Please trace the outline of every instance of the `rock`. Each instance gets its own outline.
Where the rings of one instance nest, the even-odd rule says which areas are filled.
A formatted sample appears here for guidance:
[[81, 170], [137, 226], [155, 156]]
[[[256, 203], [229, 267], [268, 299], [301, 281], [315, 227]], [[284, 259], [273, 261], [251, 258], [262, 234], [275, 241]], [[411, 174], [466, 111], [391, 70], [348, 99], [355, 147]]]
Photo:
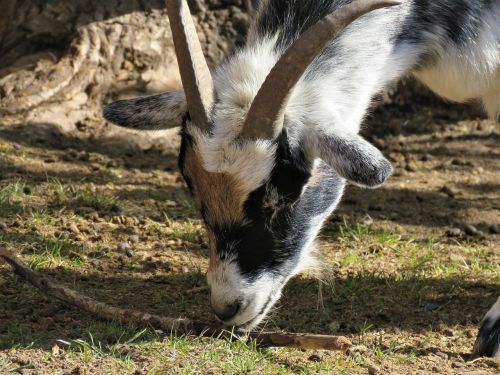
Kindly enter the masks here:
[[434, 354], [440, 358], [447, 360], [450, 357], [447, 354], [440, 351], [439, 351]]
[[442, 305], [435, 302], [426, 302], [419, 306], [425, 311], [436, 311], [440, 309]]
[[97, 221], [99, 220], [99, 216], [98, 212], [95, 211], [90, 213], [89, 212], [88, 219], [94, 220], [92, 221]]
[[446, 185], [442, 187], [440, 191], [445, 194], [449, 197], [451, 198], [455, 198], [458, 194], [458, 193], [459, 192], [454, 189], [449, 187], [449, 186]]
[[463, 234], [462, 230], [458, 228], [450, 228], [446, 233], [447, 236], [450, 237], [461, 237]]
[[123, 213], [123, 209], [118, 205], [117, 204], [113, 204], [111, 207], [111, 211], [114, 213], [119, 214]]
[[122, 252], [126, 252], [129, 248], [130, 250], [130, 246], [128, 242], [120, 242], [117, 247], [118, 251]]
[[500, 358], [496, 357], [498, 358], [484, 358], [483, 363], [485, 365], [492, 368], [500, 368]]
[[309, 356], [308, 360], [312, 362], [321, 362], [322, 360], [322, 358], [317, 354], [311, 354], [313, 355]]
[[470, 224], [466, 224], [464, 228], [465, 233], [470, 236], [475, 236], [479, 234], [479, 232], [476, 227]]
[[489, 232], [492, 234], [500, 234], [500, 225], [498, 224], [494, 224], [489, 226]]
[[434, 157], [430, 154], [426, 153], [428, 154], [424, 154], [421, 159], [423, 161], [430, 161], [434, 160]]
[[430, 369], [435, 373], [441, 373], [442, 369], [438, 366], [434, 366]]
[[458, 362], [452, 362], [451, 366], [453, 367], [451, 368], [460, 368], [464, 367], [464, 363]]
[[125, 251], [125, 252], [127, 256], [131, 258], [135, 256], [135, 252], [130, 248]]
[[4, 230], [8, 229], [8, 225], [6, 223], [2, 222], [0, 222], [0, 230]]
[[370, 215], [366, 214], [361, 221], [362, 221], [363, 224], [368, 226], [372, 224], [373, 224], [373, 220]]
[[412, 162], [408, 162], [405, 167], [406, 171], [411, 172], [416, 172], [418, 169], [416, 163]]
[[369, 365], [367, 366], [368, 374], [371, 375], [377, 375], [380, 371], [380, 370], [377, 366], [373, 365]]
[[138, 235], [132, 235], [129, 237], [129, 241], [132, 243], [139, 243], [140, 241], [140, 239]]
[[455, 336], [455, 332], [451, 329], [449, 328], [445, 328], [443, 331], [444, 334], [449, 337], [453, 337]]
[[71, 223], [70, 225], [69, 223], [68, 230], [71, 232], [75, 234], [79, 234], [80, 232], [80, 231], [74, 223]]

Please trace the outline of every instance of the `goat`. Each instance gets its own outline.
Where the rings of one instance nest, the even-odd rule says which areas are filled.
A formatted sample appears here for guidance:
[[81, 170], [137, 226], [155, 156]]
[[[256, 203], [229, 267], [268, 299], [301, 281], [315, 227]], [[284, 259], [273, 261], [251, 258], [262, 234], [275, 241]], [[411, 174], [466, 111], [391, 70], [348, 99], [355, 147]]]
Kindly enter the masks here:
[[[332, 213], [341, 198], [346, 181], [370, 188], [381, 186], [392, 173], [392, 166], [382, 153], [358, 134], [362, 120], [373, 97], [391, 82], [410, 72], [441, 96], [458, 102], [479, 99], [491, 117], [498, 119], [500, 111], [500, 1], [489, 0], [262, 0], [244, 46], [211, 73], [208, 68], [185, 0], [165, 0], [184, 90], [114, 102], [105, 108], [104, 117], [111, 122], [126, 128], [149, 130], [181, 126], [181, 142], [178, 165], [206, 226], [210, 245], [208, 280], [211, 292], [211, 303], [217, 317], [227, 325], [250, 329], [259, 324], [280, 297], [282, 289], [290, 278], [312, 264], [311, 245], [326, 218]], [[475, 345], [475, 353], [493, 356], [500, 354], [500, 299], [486, 316]]]

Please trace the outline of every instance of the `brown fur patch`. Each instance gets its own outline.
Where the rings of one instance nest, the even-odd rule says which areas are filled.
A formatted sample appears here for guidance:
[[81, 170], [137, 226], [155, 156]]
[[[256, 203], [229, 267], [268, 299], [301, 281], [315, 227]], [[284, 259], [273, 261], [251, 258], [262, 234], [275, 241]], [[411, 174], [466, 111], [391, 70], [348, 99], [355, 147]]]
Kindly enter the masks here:
[[194, 198], [197, 208], [205, 207], [205, 217], [208, 227], [207, 229], [210, 243], [210, 267], [217, 262], [216, 251], [216, 239], [214, 234], [210, 232], [210, 227], [218, 227], [240, 223], [244, 223], [244, 219], [243, 205], [247, 195], [240, 189], [236, 180], [230, 175], [226, 173], [214, 173], [206, 171], [203, 166], [201, 158], [195, 148], [187, 145], [184, 164], [184, 174], [192, 181]]

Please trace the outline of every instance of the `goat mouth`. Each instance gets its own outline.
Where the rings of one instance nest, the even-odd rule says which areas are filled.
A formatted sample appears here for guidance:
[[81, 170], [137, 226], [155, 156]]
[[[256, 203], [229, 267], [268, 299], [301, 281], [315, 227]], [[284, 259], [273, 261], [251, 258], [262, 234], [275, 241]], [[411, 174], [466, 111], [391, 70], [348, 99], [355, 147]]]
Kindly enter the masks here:
[[244, 332], [248, 332], [252, 330], [255, 327], [256, 323], [263, 319], [269, 306], [270, 306], [273, 300], [273, 296], [271, 294], [264, 305], [254, 317], [248, 320], [247, 321], [236, 326], [237, 329]]

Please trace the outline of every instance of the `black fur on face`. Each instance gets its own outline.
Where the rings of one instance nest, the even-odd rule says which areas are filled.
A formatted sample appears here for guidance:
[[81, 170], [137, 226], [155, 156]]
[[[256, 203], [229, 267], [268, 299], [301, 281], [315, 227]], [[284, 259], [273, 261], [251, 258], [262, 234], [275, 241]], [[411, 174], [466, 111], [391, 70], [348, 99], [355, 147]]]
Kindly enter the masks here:
[[307, 183], [311, 175], [311, 163], [307, 161], [301, 149], [290, 149], [287, 139], [286, 131], [276, 140], [278, 147], [275, 157], [276, 163], [268, 182], [250, 194], [244, 205], [245, 223], [226, 226], [212, 229], [217, 239], [217, 252], [220, 259], [231, 258], [235, 259], [243, 274], [250, 279], [258, 275], [262, 269], [276, 271], [276, 273], [287, 273], [287, 270], [280, 267], [284, 262], [288, 262], [298, 255], [295, 251], [301, 246], [289, 246], [288, 240], [290, 229], [295, 217], [297, 203], [300, 199], [303, 188]]

